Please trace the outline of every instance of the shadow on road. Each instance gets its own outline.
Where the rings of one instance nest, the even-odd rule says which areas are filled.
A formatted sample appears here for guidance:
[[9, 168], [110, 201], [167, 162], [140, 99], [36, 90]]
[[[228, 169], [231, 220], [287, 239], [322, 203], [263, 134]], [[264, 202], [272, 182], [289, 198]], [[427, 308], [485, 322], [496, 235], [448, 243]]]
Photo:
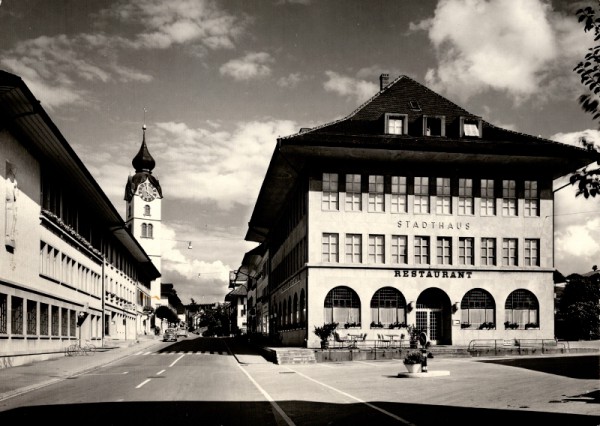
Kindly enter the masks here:
[[[4, 424], [23, 424], [11, 422], [27, 422], [36, 423], [41, 419], [72, 419], [79, 423], [87, 425], [158, 424], [173, 425], [199, 424], [204, 425], [259, 425], [264, 426], [286, 424], [270, 403], [242, 401], [237, 402], [193, 401], [169, 402], [150, 402], [128, 402], [69, 405], [34, 406], [18, 408], [0, 413], [0, 421]], [[385, 425], [398, 424], [403, 421], [418, 425], [433, 425], [461, 423], [472, 424], [491, 421], [495, 424], [565, 424], [583, 426], [600, 424], [600, 416], [590, 416], [517, 410], [480, 409], [419, 404], [394, 403], [375, 401], [368, 404], [378, 407], [379, 411], [366, 404], [332, 404], [308, 401], [280, 401], [276, 402], [296, 425], [363, 425], [370, 424]], [[394, 418], [384, 412], [401, 418]]]

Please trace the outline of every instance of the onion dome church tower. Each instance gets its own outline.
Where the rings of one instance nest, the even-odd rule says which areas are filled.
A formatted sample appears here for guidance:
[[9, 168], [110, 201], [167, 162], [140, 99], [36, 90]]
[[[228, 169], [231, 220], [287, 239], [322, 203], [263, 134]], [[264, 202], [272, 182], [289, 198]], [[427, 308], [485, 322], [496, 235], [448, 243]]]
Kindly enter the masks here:
[[[144, 123], [142, 144], [137, 154], [132, 161], [135, 172], [134, 176], [129, 175], [125, 190], [126, 210], [126, 225], [148, 255], [159, 272], [161, 271], [161, 214], [162, 190], [158, 180], [152, 173], [155, 166], [155, 161], [149, 152], [145, 139], [146, 127]], [[150, 295], [152, 308], [157, 306], [161, 298], [161, 280], [158, 278], [151, 282]]]

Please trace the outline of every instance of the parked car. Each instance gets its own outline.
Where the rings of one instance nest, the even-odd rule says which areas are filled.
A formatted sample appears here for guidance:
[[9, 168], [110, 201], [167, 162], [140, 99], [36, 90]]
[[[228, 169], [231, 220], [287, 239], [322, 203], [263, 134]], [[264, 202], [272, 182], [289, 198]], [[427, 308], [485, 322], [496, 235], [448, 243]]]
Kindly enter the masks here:
[[188, 331], [186, 329], [182, 328], [181, 328], [177, 330], [176, 334], [179, 338], [179, 336], [188, 337]]
[[178, 339], [177, 330], [174, 328], [169, 328], [167, 329], [166, 329], [163, 335], [163, 341], [167, 342], [170, 341], [175, 341], [175, 343]]

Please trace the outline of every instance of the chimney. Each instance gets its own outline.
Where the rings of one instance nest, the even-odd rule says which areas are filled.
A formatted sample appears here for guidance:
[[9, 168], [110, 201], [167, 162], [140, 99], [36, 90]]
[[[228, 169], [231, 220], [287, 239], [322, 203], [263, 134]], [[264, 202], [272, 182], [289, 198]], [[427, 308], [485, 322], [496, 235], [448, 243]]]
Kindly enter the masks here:
[[389, 83], [389, 74], [385, 73], [380, 75], [380, 90], [383, 90]]

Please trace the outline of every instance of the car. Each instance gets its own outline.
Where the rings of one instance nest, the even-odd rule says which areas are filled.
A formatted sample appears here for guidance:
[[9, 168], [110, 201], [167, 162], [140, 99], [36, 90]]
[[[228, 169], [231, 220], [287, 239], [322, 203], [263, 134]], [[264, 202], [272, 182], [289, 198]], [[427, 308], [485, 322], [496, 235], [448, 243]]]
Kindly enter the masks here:
[[179, 338], [179, 336], [188, 337], [188, 331], [186, 330], [187, 329], [181, 328], [176, 331], [176, 334]]
[[174, 328], [167, 328], [164, 333], [163, 336], [163, 341], [166, 342], [171, 341], [175, 341], [175, 343], [178, 339], [177, 330]]

